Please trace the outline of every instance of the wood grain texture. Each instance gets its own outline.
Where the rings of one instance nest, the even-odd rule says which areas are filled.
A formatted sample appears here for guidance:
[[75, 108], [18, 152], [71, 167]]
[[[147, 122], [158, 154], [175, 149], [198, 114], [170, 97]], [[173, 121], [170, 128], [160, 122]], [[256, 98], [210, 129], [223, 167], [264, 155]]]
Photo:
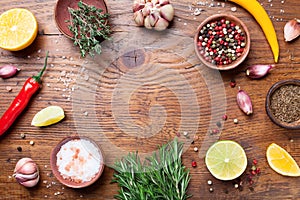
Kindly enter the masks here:
[[[272, 123], [265, 112], [265, 97], [270, 87], [279, 80], [300, 78], [300, 50], [299, 39], [289, 43], [285, 42], [283, 36], [283, 25], [292, 18], [300, 18], [298, 0], [292, 0], [283, 2], [277, 1], [260, 0], [272, 19], [278, 37], [280, 48], [280, 61], [267, 77], [260, 80], [251, 80], [246, 77], [244, 71], [247, 66], [257, 64], [273, 64], [273, 58], [270, 48], [261, 29], [252, 16], [239, 6], [226, 2], [224, 8], [220, 5], [222, 1], [207, 1], [208, 5], [196, 5], [203, 1], [185, 0], [172, 0], [175, 10], [175, 19], [167, 31], [158, 33], [137, 27], [132, 19], [131, 0], [107, 0], [108, 9], [111, 14], [110, 23], [113, 29], [112, 40], [103, 42], [103, 54], [94, 58], [80, 58], [80, 53], [70, 40], [62, 35], [56, 28], [53, 15], [56, 0], [1, 0], [0, 13], [14, 7], [28, 8], [35, 14], [39, 25], [39, 35], [31, 46], [24, 50], [17, 52], [0, 51], [0, 65], [11, 63], [22, 69], [13, 79], [0, 79], [0, 113], [3, 113], [21, 88], [27, 78], [38, 73], [44, 62], [45, 52], [49, 51], [48, 68], [43, 77], [43, 87], [30, 103], [28, 107], [0, 141], [0, 199], [113, 199], [119, 187], [111, 182], [114, 171], [110, 167], [113, 162], [130, 151], [139, 151], [143, 157], [156, 150], [157, 146], [162, 144], [180, 134], [180, 140], [185, 142], [185, 151], [183, 155], [183, 162], [190, 170], [192, 178], [189, 187], [189, 193], [193, 195], [192, 199], [300, 199], [300, 179], [285, 177], [275, 173], [268, 165], [265, 156], [267, 146], [273, 141], [285, 148], [300, 165], [300, 130], [285, 130]], [[193, 39], [197, 26], [207, 17], [216, 13], [230, 13], [242, 19], [250, 31], [251, 39], [251, 48], [248, 58], [236, 69], [219, 73], [202, 65], [194, 54]], [[98, 181], [90, 187], [82, 189], [71, 189], [63, 186], [52, 175], [49, 160], [51, 151], [56, 144], [65, 137], [76, 134], [88, 136], [97, 141], [103, 148], [106, 161], [106, 167], [104, 173]], [[218, 139], [231, 139], [240, 143], [244, 148], [248, 157], [249, 165], [243, 177], [243, 191], [235, 189], [232, 181], [225, 182], [214, 179], [206, 169], [203, 158], [209, 145]], [[21, 157], [31, 157], [40, 166], [41, 180], [35, 188], [27, 189], [18, 184], [11, 176], [16, 163]], [[49, 105], [59, 105], [65, 110], [66, 118], [60, 123], [44, 128], [37, 128], [30, 125], [33, 116], [40, 110]], [[229, 84], [232, 79], [236, 80], [238, 86], [247, 91], [253, 102], [255, 113], [251, 116], [245, 116], [238, 108], [236, 102], [237, 87], [232, 89]], [[262, 172], [260, 176], [255, 177], [254, 184], [250, 186], [246, 180], [253, 159], [257, 159]], [[195, 8], [205, 9], [198, 17], [191, 14]], [[208, 179], [213, 180], [214, 192], [209, 193]], [[211, 133], [217, 126], [219, 120], [222, 127], [218, 133]], [[199, 164], [195, 169], [190, 166], [193, 159]], [[221, 119], [225, 113], [229, 116], [227, 122]], [[190, 139], [183, 136], [185, 131], [189, 132]], [[21, 140], [20, 133], [26, 133], [26, 138]], [[190, 143], [194, 136], [198, 138], [191, 146]], [[238, 7], [236, 12], [230, 11], [233, 6]], [[198, 147], [200, 152], [194, 152], [193, 147]], [[232, 123], [235, 118], [239, 120], [238, 124]], [[18, 146], [22, 146], [22, 152], [17, 151]], [[30, 140], [35, 142], [34, 146], [29, 145]], [[13, 89], [8, 92], [7, 87]]]

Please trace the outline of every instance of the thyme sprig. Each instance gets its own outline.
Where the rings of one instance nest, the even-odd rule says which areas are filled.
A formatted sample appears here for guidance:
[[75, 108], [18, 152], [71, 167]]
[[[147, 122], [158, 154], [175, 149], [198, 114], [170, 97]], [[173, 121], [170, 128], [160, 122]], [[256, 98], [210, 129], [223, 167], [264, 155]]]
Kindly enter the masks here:
[[70, 18], [69, 22], [72, 22], [68, 27], [71, 32], [72, 32], [73, 36], [72, 40], [74, 41], [74, 45], [79, 46], [81, 55], [84, 58], [88, 52], [92, 57], [96, 54], [94, 53], [100, 54], [102, 51], [101, 44], [100, 44], [103, 39], [105, 40], [110, 39], [109, 35], [111, 34], [110, 27], [107, 23], [108, 18], [110, 13], [104, 13], [103, 10], [92, 5], [89, 5], [79, 0], [78, 5], [78, 9], [68, 8], [70, 14]]
[[117, 182], [120, 187], [119, 193], [115, 197], [116, 199], [123, 200], [184, 200], [190, 198], [191, 196], [187, 194], [187, 189], [190, 179], [189, 170], [182, 164], [181, 157], [183, 150], [183, 144], [179, 142], [176, 139], [160, 147], [160, 149], [151, 156], [147, 157], [143, 163], [141, 161], [137, 153], [130, 153], [119, 161], [116, 162], [113, 167], [115, 171], [113, 182]]

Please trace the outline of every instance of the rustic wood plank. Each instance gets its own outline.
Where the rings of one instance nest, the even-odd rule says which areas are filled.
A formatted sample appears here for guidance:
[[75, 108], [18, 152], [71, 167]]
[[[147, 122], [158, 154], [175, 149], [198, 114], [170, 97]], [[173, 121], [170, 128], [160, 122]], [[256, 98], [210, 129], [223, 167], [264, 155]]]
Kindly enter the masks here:
[[[43, 87], [5, 136], [0, 139], [0, 181], [1, 199], [40, 199], [44, 198], [79, 199], [113, 199], [119, 187], [111, 182], [113, 171], [110, 167], [114, 160], [130, 151], [138, 150], [143, 156], [152, 152], [161, 144], [181, 133], [180, 139], [186, 142], [183, 162], [190, 170], [192, 177], [188, 192], [193, 195], [192, 199], [300, 199], [299, 178], [291, 178], [280, 176], [270, 169], [265, 158], [265, 150], [270, 143], [275, 142], [287, 149], [300, 165], [300, 135], [298, 130], [285, 130], [273, 124], [265, 113], [265, 97], [271, 85], [280, 80], [300, 77], [300, 52], [299, 39], [287, 44], [283, 38], [283, 26], [290, 18], [300, 18], [298, 0], [284, 1], [260, 1], [270, 15], [274, 24], [280, 45], [280, 61], [266, 78], [259, 80], [249, 80], [243, 72], [247, 66], [255, 64], [273, 64], [273, 59], [270, 48], [261, 29], [252, 16], [240, 7], [226, 1], [224, 8], [216, 3], [221, 1], [208, 1], [208, 6], [197, 5], [197, 1], [172, 0], [176, 12], [174, 21], [169, 30], [163, 33], [157, 33], [136, 27], [132, 19], [131, 0], [118, 1], [114, 0], [107, 1], [111, 16], [110, 23], [114, 32], [112, 41], [103, 42], [104, 52], [102, 56], [82, 59], [77, 47], [73, 46], [72, 41], [61, 34], [56, 27], [53, 15], [56, 0], [1, 0], [0, 13], [14, 7], [28, 8], [35, 14], [39, 24], [39, 34], [35, 42], [27, 49], [17, 52], [0, 51], [0, 65], [11, 63], [22, 69], [15, 78], [7, 79], [0, 79], [0, 92], [2, 96], [0, 103], [0, 113], [3, 113], [21, 88], [25, 80], [39, 71], [43, 64], [45, 52], [49, 50], [48, 68], [43, 78]], [[248, 58], [235, 70], [219, 73], [203, 66], [195, 56], [192, 43], [196, 28], [202, 20], [215, 13], [231, 13], [242, 19], [248, 27], [251, 35], [251, 48]], [[52, 174], [49, 159], [52, 148], [64, 137], [81, 133], [91, 137], [104, 147], [106, 158], [106, 167], [104, 173], [98, 181], [90, 187], [77, 190], [68, 188], [60, 184]], [[206, 169], [203, 157], [208, 146], [218, 138], [235, 140], [245, 148], [250, 164], [253, 159], [257, 159], [262, 172], [251, 186], [246, 181], [248, 170], [242, 177], [245, 183], [242, 191], [235, 189], [232, 182], [223, 182], [214, 179]], [[17, 160], [23, 157], [32, 157], [40, 167], [41, 180], [36, 188], [27, 189], [17, 184], [11, 176]], [[49, 127], [41, 128], [32, 127], [30, 123], [36, 112], [49, 105], [60, 105], [66, 111], [66, 119], [59, 123]], [[237, 88], [230, 88], [229, 83], [232, 79], [251, 96], [254, 106], [254, 114], [250, 117], [243, 114], [236, 105]], [[189, 145], [190, 140], [183, 137], [183, 131], [189, 131], [191, 135], [199, 137], [193, 145]], [[204, 8], [202, 14], [194, 17], [190, 8]], [[211, 135], [210, 130], [217, 129], [217, 121], [222, 122], [222, 131]], [[214, 192], [209, 193], [208, 179], [213, 180]], [[191, 160], [196, 160], [199, 165], [195, 168], [191, 167]], [[229, 116], [227, 121], [220, 120], [224, 112]], [[237, 13], [230, 10], [232, 6], [237, 6]], [[20, 138], [21, 133], [27, 134], [25, 139]], [[235, 118], [239, 120], [238, 124], [232, 123]], [[194, 152], [193, 147], [198, 147], [200, 151]], [[28, 144], [30, 140], [36, 143], [32, 146]], [[22, 146], [22, 152], [17, 151], [18, 146]], [[7, 92], [7, 86], [13, 90]]]

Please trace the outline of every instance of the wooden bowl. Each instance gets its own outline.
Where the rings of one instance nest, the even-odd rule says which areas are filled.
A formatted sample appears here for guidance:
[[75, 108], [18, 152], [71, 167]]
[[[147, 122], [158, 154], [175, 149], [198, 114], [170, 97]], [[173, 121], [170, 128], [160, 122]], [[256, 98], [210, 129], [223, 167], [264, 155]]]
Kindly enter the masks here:
[[[86, 187], [92, 184], [99, 179], [99, 178], [102, 174], [104, 170], [104, 159], [103, 154], [100, 147], [96, 142], [91, 139], [87, 137], [82, 137], [74, 136], [72, 137], [68, 137], [59, 142], [59, 144], [52, 150], [50, 158], [50, 163], [52, 171], [54, 175], [60, 183], [64, 184], [66, 186], [73, 188], [81, 188]], [[87, 181], [77, 182], [68, 178], [63, 177], [59, 170], [58, 171], [57, 160], [57, 155], [63, 145], [73, 140], [85, 140], [91, 142], [96, 149], [92, 149], [99, 153], [99, 158], [100, 165], [99, 170], [91, 180]]]
[[[78, 9], [78, 2], [81, 0], [58, 0], [55, 7], [54, 13], [55, 15], [54, 16], [57, 28], [58, 28], [61, 33], [70, 38], [73, 38], [73, 35], [71, 31], [69, 30], [68, 25], [70, 25], [70, 22], [67, 21], [70, 20], [70, 14], [68, 10], [69, 7], [74, 9]], [[83, 0], [81, 1], [87, 4], [92, 5], [93, 5], [97, 8], [99, 8], [103, 10], [103, 13], [107, 13], [108, 11], [107, 6], [104, 0]]]
[[271, 109], [271, 102], [272, 96], [276, 90], [285, 85], [296, 85], [300, 87], [300, 80], [294, 79], [290, 79], [288, 80], [283, 80], [276, 83], [270, 88], [267, 94], [266, 98], [265, 107], [267, 114], [271, 120], [273, 122], [277, 125], [284, 128], [289, 129], [300, 129], [300, 119], [294, 122], [288, 123], [289, 122], [285, 122], [279, 119], [274, 115], [272, 110]]
[[[201, 62], [210, 68], [220, 70], [229, 70], [234, 68], [238, 66], [244, 61], [248, 54], [250, 49], [250, 35], [248, 30], [244, 23], [239, 19], [236, 17], [232, 15], [226, 14], [215, 14], [205, 19], [198, 27], [196, 33], [194, 37], [194, 45], [196, 53]], [[242, 31], [245, 35], [245, 38], [246, 44], [243, 51], [241, 56], [236, 59], [236, 60], [229, 64], [223, 65], [218, 65], [214, 64], [210, 61], [207, 60], [207, 57], [200, 53], [199, 46], [197, 45], [198, 43], [199, 34], [202, 28], [209, 23], [220, 20], [222, 19], [229, 20], [229, 21], [234, 23], [239, 26]]]

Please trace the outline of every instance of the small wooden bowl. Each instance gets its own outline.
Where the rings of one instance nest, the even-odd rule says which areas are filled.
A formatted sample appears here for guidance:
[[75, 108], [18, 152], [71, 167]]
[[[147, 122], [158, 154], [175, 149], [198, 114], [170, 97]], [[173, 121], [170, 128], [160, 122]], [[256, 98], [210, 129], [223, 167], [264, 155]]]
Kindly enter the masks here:
[[[66, 37], [73, 38], [73, 35], [71, 31], [69, 30], [68, 25], [70, 25], [70, 22], [67, 21], [70, 20], [70, 14], [68, 10], [69, 7], [74, 9], [78, 9], [78, 2], [81, 0], [58, 0], [56, 4], [54, 12], [55, 12], [55, 16], [54, 16], [57, 28], [58, 28], [60, 32], [64, 34]], [[104, 0], [83, 0], [81, 1], [87, 4], [92, 5], [93, 5], [97, 8], [99, 8], [103, 10], [103, 13], [107, 13], [108, 11], [107, 6]]]
[[[93, 140], [87, 137], [84, 137], [74, 136], [72, 137], [68, 137], [59, 142], [59, 144], [52, 150], [50, 158], [50, 163], [52, 171], [54, 175], [60, 183], [64, 184], [66, 186], [73, 188], [81, 188], [89, 186], [99, 179], [99, 178], [102, 174], [104, 170], [104, 157], [101, 149], [99, 145]], [[79, 183], [80, 182], [76, 182], [69, 179], [64, 178], [61, 174], [58, 169], [57, 162], [57, 155], [63, 145], [70, 141], [75, 140], [86, 140], [92, 143], [97, 149], [100, 155], [100, 166], [99, 170], [96, 174], [91, 180]]]
[[267, 114], [271, 120], [272, 122], [281, 127], [288, 129], [300, 129], [300, 119], [294, 122], [290, 123], [289, 123], [282, 121], [275, 117], [271, 109], [271, 99], [274, 92], [282, 86], [287, 85], [295, 85], [300, 86], [300, 80], [294, 79], [291, 79], [287, 80], [283, 80], [276, 83], [270, 88], [267, 94], [266, 98], [265, 107]]
[[[194, 45], [196, 53], [196, 54], [203, 64], [210, 68], [220, 70], [229, 70], [234, 68], [238, 66], [244, 61], [248, 54], [250, 49], [250, 34], [247, 28], [243, 22], [235, 16], [227, 14], [215, 14], [205, 19], [198, 27], [196, 33], [194, 37]], [[234, 23], [239, 26], [244, 34], [245, 34], [246, 46], [245, 46], [241, 56], [239, 57], [234, 61], [230, 64], [224, 65], [216, 65], [207, 60], [200, 52], [197, 44], [198, 42], [199, 34], [202, 28], [207, 24], [211, 22], [220, 20], [222, 19], [229, 20], [229, 21]]]

